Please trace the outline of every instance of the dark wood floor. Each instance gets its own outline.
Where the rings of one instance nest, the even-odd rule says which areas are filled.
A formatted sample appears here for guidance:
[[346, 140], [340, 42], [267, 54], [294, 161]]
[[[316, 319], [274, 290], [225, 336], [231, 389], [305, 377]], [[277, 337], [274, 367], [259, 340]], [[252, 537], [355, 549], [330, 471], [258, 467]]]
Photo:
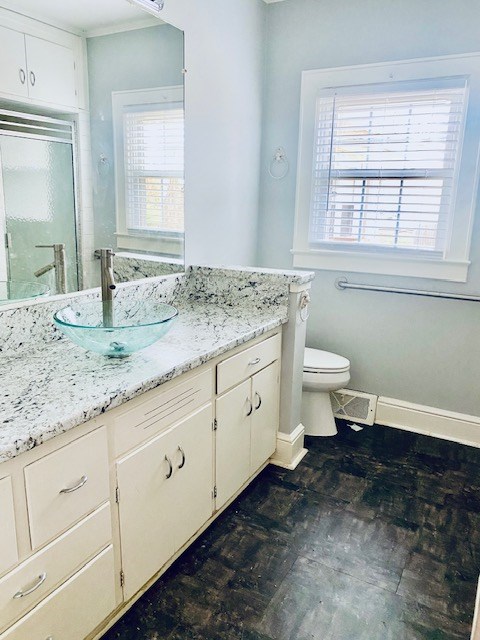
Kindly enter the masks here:
[[480, 450], [376, 425], [355, 433], [342, 422], [338, 437], [308, 439], [309, 454], [294, 472], [269, 467], [107, 634], [103, 640], [219, 640], [468, 640], [473, 613], [477, 579], [480, 571]]

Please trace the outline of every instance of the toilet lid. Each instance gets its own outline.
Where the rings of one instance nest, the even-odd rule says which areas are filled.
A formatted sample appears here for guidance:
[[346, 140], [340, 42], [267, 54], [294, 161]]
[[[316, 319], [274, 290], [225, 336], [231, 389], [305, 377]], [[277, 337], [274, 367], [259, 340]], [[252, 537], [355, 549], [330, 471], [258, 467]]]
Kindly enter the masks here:
[[339, 355], [325, 351], [310, 348], [306, 348], [304, 356], [304, 372], [311, 372], [325, 373], [332, 372], [343, 372], [348, 371], [350, 367], [350, 363], [348, 359]]

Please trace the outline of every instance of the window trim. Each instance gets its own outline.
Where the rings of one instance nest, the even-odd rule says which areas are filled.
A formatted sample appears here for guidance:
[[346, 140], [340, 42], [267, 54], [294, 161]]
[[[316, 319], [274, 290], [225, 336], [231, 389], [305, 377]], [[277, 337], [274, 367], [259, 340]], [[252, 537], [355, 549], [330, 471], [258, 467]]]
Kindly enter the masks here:
[[145, 251], [173, 255], [183, 255], [184, 233], [166, 232], [137, 232], [133, 233], [128, 228], [126, 216], [125, 197], [125, 171], [123, 125], [123, 107], [159, 104], [184, 103], [184, 91], [182, 85], [164, 87], [136, 90], [116, 91], [112, 92], [112, 105], [115, 169], [115, 185], [116, 235], [117, 249]]
[[[463, 282], [467, 280], [472, 229], [479, 177], [478, 171], [480, 131], [480, 53], [430, 58], [304, 71], [302, 77], [300, 119], [293, 255], [293, 265], [297, 267], [437, 279]], [[316, 100], [319, 93], [329, 89], [356, 86], [361, 90], [371, 85], [451, 77], [462, 76], [467, 78], [467, 106], [459, 152], [460, 158], [457, 167], [457, 177], [453, 199], [454, 204], [450, 244], [442, 258], [424, 257], [420, 255], [394, 255], [387, 251], [363, 251], [357, 247], [354, 251], [338, 250], [334, 247], [326, 249], [311, 248], [308, 240], [312, 186], [313, 144], [315, 129]]]

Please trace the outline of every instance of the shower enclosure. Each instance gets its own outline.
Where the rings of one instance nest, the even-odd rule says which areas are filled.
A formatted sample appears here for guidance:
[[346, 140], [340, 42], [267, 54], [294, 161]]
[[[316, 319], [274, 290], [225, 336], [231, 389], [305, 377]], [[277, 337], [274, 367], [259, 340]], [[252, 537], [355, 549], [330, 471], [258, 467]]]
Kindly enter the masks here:
[[[40, 282], [48, 285], [52, 294], [64, 292], [58, 288], [64, 288], [65, 292], [76, 291], [79, 287], [77, 249], [73, 122], [7, 111], [0, 111], [0, 231], [5, 239], [0, 245], [0, 280]], [[62, 280], [58, 271], [64, 267], [55, 258], [54, 246], [65, 245], [65, 286], [58, 285]]]

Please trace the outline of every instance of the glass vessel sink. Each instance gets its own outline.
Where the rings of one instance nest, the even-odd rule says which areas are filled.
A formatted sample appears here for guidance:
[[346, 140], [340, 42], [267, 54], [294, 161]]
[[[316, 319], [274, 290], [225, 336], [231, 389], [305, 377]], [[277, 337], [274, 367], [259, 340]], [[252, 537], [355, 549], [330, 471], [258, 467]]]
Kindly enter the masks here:
[[50, 291], [49, 287], [45, 284], [37, 282], [28, 282], [8, 280], [9, 281], [0, 281], [0, 304], [7, 304], [13, 301], [21, 301], [49, 295]]
[[54, 313], [54, 324], [72, 341], [87, 350], [93, 351], [107, 356], [121, 358], [129, 355], [152, 344], [164, 336], [170, 328], [178, 312], [176, 308], [168, 304], [149, 301], [143, 301], [128, 305], [113, 304], [113, 321], [104, 322], [104, 309], [102, 301], [87, 302], [74, 303]]

